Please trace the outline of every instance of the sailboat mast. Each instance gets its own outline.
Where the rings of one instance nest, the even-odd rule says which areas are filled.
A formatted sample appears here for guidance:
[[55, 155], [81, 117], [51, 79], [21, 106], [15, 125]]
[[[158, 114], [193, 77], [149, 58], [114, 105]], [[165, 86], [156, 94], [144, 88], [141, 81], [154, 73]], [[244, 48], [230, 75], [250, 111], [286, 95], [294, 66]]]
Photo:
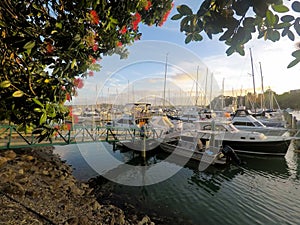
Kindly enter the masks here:
[[255, 83], [254, 72], [253, 61], [251, 48], [249, 48], [250, 52], [251, 65], [252, 73], [253, 83], [254, 97], [254, 104], [253, 104], [254, 106], [255, 112], [256, 110], [255, 104], [256, 102], [255, 99], [256, 101], [256, 96]]
[[197, 66], [197, 74], [196, 87], [196, 95], [195, 106], [197, 106], [198, 98], [198, 76], [199, 66]]
[[206, 101], [207, 93], [207, 87], [208, 73], [208, 67], [207, 69], [205, 83], [205, 87], [204, 100], [204, 107], [206, 107], [206, 103], [207, 99]]
[[225, 109], [224, 108], [224, 84], [225, 78], [223, 78], [222, 85], [222, 95], [221, 106], [221, 110]]
[[163, 101], [163, 106], [165, 109], [166, 95], [165, 97], [166, 93], [166, 83], [167, 69], [168, 54], [167, 52], [166, 56], [165, 69], [164, 82], [164, 86]]
[[212, 103], [212, 92], [213, 78], [213, 73], [211, 73], [211, 82], [210, 86], [211, 84], [210, 89], [210, 109], [212, 109], [212, 105], [211, 107]]
[[262, 71], [261, 62], [259, 62], [260, 66], [261, 81], [262, 90], [261, 103], [261, 108], [264, 109], [265, 107], [264, 92], [263, 78]]

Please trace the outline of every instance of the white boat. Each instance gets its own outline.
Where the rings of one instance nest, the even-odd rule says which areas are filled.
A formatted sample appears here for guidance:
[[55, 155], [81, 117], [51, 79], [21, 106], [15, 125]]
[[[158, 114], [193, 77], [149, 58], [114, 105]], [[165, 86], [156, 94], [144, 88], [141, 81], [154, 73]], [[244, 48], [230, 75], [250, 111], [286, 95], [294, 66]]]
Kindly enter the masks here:
[[237, 128], [241, 130], [252, 131], [259, 132], [269, 136], [289, 136], [289, 133], [287, 128], [281, 127], [268, 127], [258, 120], [252, 116], [250, 115], [247, 115], [243, 116], [234, 116], [231, 121], [232, 121], [232, 124]]
[[178, 135], [171, 138], [165, 138], [160, 144], [160, 148], [165, 151], [172, 154], [182, 157], [199, 161], [208, 165], [221, 164], [226, 164], [226, 158], [222, 152], [222, 149], [217, 144], [215, 148], [215, 146], [208, 144], [213, 142], [207, 141], [204, 146], [200, 140], [200, 136], [203, 133], [199, 133], [192, 131], [186, 131]]
[[243, 109], [237, 109], [234, 114], [233, 117], [244, 117], [250, 115], [252, 116], [268, 127], [286, 127], [286, 121], [285, 121], [282, 113], [278, 111], [272, 110], [261, 110], [255, 113], [249, 110]]
[[263, 155], [284, 156], [287, 152], [292, 141], [295, 137], [275, 136], [266, 136], [265, 134], [257, 132], [247, 131], [237, 129], [230, 121], [198, 121], [194, 123], [198, 132], [203, 131], [203, 135], [199, 138], [203, 141], [207, 141], [210, 137], [206, 133], [210, 131], [225, 133], [222, 138], [222, 146], [229, 146], [234, 149], [235, 152], [239, 153], [250, 154]]

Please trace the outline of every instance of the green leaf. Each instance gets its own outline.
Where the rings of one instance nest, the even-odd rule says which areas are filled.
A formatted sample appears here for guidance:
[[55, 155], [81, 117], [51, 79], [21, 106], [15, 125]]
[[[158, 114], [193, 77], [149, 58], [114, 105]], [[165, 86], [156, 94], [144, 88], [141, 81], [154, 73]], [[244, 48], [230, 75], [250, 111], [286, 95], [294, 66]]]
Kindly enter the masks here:
[[245, 54], [244, 48], [243, 45], [240, 45], [236, 46], [236, 51], [242, 56], [246, 55]]
[[282, 13], [290, 11], [289, 10], [289, 8], [283, 5], [276, 5], [272, 4], [272, 8], [275, 12]]
[[292, 26], [291, 25], [290, 23], [284, 22], [285, 23], [280, 23], [275, 25], [274, 28], [278, 29], [282, 29], [288, 27]]
[[232, 7], [234, 11], [235, 10], [237, 15], [240, 16], [244, 16], [249, 9], [251, 5], [251, 1], [247, 0], [241, 0], [237, 1], [233, 1]]
[[44, 108], [44, 106], [38, 99], [34, 98], [31, 99], [35, 102], [35, 103], [43, 108]]
[[300, 50], [297, 50], [293, 52], [292, 55], [293, 56], [298, 59], [300, 60]]
[[75, 68], [73, 67], [76, 66], [77, 66], [76, 59], [77, 58], [74, 58], [71, 65], [71, 69]]
[[192, 15], [193, 13], [191, 9], [186, 5], [181, 5], [177, 7], [178, 12], [182, 15]]
[[22, 97], [24, 93], [22, 92], [24, 91], [17, 90], [19, 91], [15, 91], [12, 95], [14, 97]]
[[295, 36], [292, 31], [289, 30], [287, 34], [289, 39], [292, 41], [296, 40], [295, 39]]
[[291, 22], [295, 19], [294, 16], [290, 15], [286, 15], [281, 17], [281, 21], [286, 22]]
[[276, 30], [269, 30], [267, 34], [269, 40], [273, 41], [274, 42], [279, 40], [280, 38], [280, 33]]
[[191, 42], [192, 38], [193, 38], [193, 34], [189, 33], [191, 34], [188, 34], [185, 40], [185, 44], [189, 44], [187, 43]]
[[183, 32], [186, 26], [190, 20], [190, 18], [188, 17], [186, 17], [182, 19], [180, 23], [180, 31]]
[[211, 0], [204, 0], [199, 9], [197, 13], [197, 16], [200, 17], [202, 16], [209, 11], [210, 3], [211, 5]]
[[57, 28], [62, 29], [62, 23], [58, 23], [58, 21], [55, 25]]
[[299, 36], [300, 36], [300, 19], [298, 18], [297, 18], [294, 23], [294, 28]]
[[289, 65], [286, 67], [289, 68], [290, 68], [294, 66], [300, 62], [300, 60], [298, 59], [293, 60], [290, 64], [289, 62]]
[[29, 41], [31, 42], [27, 42], [23, 47], [23, 48], [28, 50], [33, 48], [35, 45], [35, 41]]
[[176, 20], [181, 19], [183, 15], [181, 14], [177, 14], [173, 16], [172, 15], [171, 20]]
[[1, 82], [0, 85], [1, 88], [8, 88], [11, 84], [12, 83], [8, 80]]
[[267, 10], [266, 13], [266, 20], [269, 25], [272, 26], [276, 24], [276, 18], [274, 14], [269, 10]]
[[203, 40], [203, 37], [198, 33], [194, 33], [193, 36], [193, 40], [195, 41], [199, 41]]
[[40, 122], [39, 120], [40, 125], [41, 125], [45, 123], [47, 119], [47, 114], [45, 113], [44, 112], [40, 118]]
[[296, 12], [300, 12], [300, 2], [296, 1], [295, 0], [292, 4], [292, 9]]
[[78, 34], [76, 34], [74, 38], [75, 41], [80, 41], [81, 39], [80, 35]]
[[227, 57], [228, 56], [229, 56], [233, 54], [235, 50], [234, 49], [232, 46], [230, 47], [226, 50]]
[[224, 33], [219, 39], [220, 41], [224, 41], [230, 38], [234, 32], [234, 30], [233, 29], [229, 29], [225, 32]]
[[34, 111], [37, 112], [42, 112], [42, 109], [40, 108], [34, 108]]
[[285, 30], [282, 31], [282, 37], [286, 36], [288, 34], [289, 28], [287, 27], [283, 29]]

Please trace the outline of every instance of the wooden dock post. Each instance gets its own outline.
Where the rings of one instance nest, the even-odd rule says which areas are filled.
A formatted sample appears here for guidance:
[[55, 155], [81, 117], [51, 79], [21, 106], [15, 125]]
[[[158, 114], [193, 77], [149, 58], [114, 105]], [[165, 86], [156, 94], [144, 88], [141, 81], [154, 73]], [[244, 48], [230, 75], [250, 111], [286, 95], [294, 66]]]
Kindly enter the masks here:
[[[296, 126], [295, 128], [296, 132], [295, 136], [299, 138], [300, 136], [300, 121], [296, 119], [295, 126]], [[298, 139], [294, 140], [294, 145], [295, 151], [299, 152], [300, 148], [300, 140], [296, 140]]]
[[146, 135], [144, 135], [143, 140], [142, 151], [142, 155], [143, 159], [146, 159]]

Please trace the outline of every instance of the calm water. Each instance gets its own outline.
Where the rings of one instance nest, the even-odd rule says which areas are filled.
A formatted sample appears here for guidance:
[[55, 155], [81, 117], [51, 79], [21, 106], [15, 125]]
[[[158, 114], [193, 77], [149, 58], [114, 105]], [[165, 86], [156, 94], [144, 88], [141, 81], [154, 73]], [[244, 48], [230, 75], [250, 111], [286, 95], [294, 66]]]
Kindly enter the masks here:
[[[74, 175], [81, 180], [86, 180], [97, 177], [99, 195], [103, 201], [119, 202], [127, 202], [127, 208], [131, 208], [153, 216], [173, 218], [167, 224], [214, 224], [265, 224], [300, 224], [300, 153], [295, 153], [290, 149], [286, 156], [281, 158], [261, 158], [245, 157], [241, 158], [248, 164], [241, 167], [230, 165], [216, 167], [212, 166], [204, 171], [199, 171], [198, 162], [188, 162], [184, 167], [176, 160], [166, 161], [167, 154], [159, 153], [149, 155], [145, 161], [137, 155], [120, 149], [113, 150], [113, 146], [107, 143], [102, 145], [94, 144], [86, 144], [63, 146], [56, 146], [56, 152], [74, 168]], [[123, 185], [110, 181], [106, 182], [103, 176], [115, 174], [111, 177], [131, 182], [134, 177], [140, 175], [140, 170], [136, 171], [132, 168], [138, 165], [148, 165], [142, 178], [148, 181], [154, 181], [162, 174], [172, 171], [177, 171], [174, 175], [167, 179], [155, 184], [144, 186], [133, 186]], [[100, 165], [102, 177], [97, 172], [88, 165]], [[159, 172], [149, 172], [154, 165], [161, 165]], [[132, 165], [129, 170], [126, 165]]]

